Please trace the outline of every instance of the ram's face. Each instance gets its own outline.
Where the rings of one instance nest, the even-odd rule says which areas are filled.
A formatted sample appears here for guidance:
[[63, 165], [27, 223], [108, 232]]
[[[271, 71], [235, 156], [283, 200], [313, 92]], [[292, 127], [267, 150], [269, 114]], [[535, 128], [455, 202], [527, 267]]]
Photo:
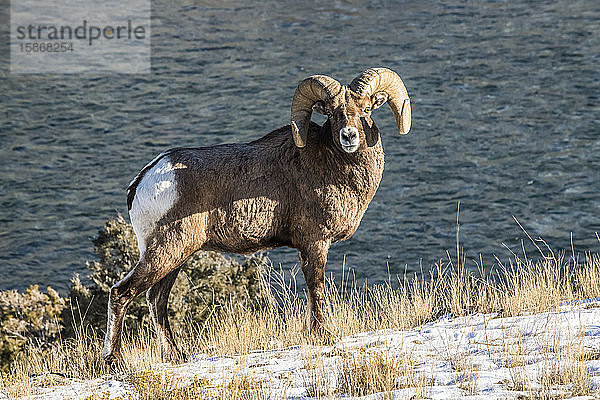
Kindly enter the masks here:
[[316, 112], [325, 115], [329, 118], [334, 142], [338, 148], [347, 153], [353, 153], [362, 148], [366, 147], [366, 135], [364, 130], [365, 124], [369, 127], [372, 126], [371, 113], [374, 109], [382, 105], [387, 99], [386, 93], [378, 93], [370, 98], [368, 97], [361, 97], [347, 87], [343, 87], [340, 93], [329, 102], [320, 101], [316, 102], [312, 109]]
[[[410, 130], [411, 118], [410, 100], [403, 82], [396, 73], [386, 68], [371, 68], [366, 70], [352, 81], [349, 86], [343, 86], [337, 80], [325, 75], [314, 75], [303, 80], [297, 86], [292, 101], [290, 124], [291, 133], [295, 146], [301, 149], [307, 145], [307, 141], [312, 112], [315, 111], [328, 116], [333, 136], [333, 141], [340, 150], [349, 153], [353, 153], [367, 146], [367, 136], [370, 144], [376, 130], [373, 127], [370, 115], [373, 110], [388, 102], [396, 120], [399, 133], [406, 134]], [[365, 135], [365, 129], [369, 134]]]

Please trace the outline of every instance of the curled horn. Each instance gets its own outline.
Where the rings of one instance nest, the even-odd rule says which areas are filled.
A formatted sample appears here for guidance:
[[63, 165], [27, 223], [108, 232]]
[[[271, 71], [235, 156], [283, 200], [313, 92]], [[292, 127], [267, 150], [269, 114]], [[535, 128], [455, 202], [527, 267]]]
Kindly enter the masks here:
[[294, 94], [291, 109], [291, 123], [293, 139], [297, 147], [301, 148], [306, 146], [307, 137], [313, 106], [318, 100], [327, 101], [336, 96], [341, 91], [341, 84], [334, 79], [330, 77], [322, 75], [315, 75], [303, 80], [298, 86]]
[[377, 92], [385, 92], [388, 96], [388, 103], [393, 113], [396, 120], [398, 129], [400, 134], [408, 134], [411, 124], [411, 110], [410, 99], [406, 89], [400, 77], [394, 72], [386, 68], [370, 68], [365, 71], [354, 79], [350, 85], [352, 90], [362, 96], [366, 96], [370, 97]]

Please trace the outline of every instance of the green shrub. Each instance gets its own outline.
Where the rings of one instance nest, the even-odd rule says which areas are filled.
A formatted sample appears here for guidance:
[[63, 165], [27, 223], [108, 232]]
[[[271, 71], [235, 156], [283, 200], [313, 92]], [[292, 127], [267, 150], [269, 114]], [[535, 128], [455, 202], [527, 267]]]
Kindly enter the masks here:
[[61, 313], [65, 307], [67, 301], [49, 286], [46, 293], [40, 292], [37, 285], [32, 285], [23, 293], [19, 293], [15, 290], [4, 291], [0, 292], [0, 369], [5, 370], [10, 363], [16, 356], [21, 351], [28, 345], [34, 345], [38, 347], [45, 348], [60, 337], [63, 326], [60, 321]]

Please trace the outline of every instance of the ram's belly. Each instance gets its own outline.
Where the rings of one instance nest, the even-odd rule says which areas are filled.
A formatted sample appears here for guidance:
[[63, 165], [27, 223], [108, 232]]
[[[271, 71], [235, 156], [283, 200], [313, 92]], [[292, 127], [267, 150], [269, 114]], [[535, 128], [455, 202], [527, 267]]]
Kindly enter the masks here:
[[211, 213], [210, 222], [212, 236], [207, 243], [207, 247], [217, 250], [234, 252], [249, 253], [265, 248], [278, 246], [287, 244], [278, 231], [281, 212], [279, 202], [264, 196], [246, 199], [237, 199], [226, 207], [216, 209]]

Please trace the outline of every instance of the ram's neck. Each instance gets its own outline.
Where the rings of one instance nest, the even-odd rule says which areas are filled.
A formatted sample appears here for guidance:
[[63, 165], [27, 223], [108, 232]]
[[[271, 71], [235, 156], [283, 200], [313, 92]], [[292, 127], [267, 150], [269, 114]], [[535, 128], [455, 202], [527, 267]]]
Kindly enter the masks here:
[[346, 153], [335, 146], [328, 121], [323, 127], [319, 127], [321, 132], [313, 132], [318, 138], [319, 143], [315, 146], [303, 148], [313, 164], [313, 171], [318, 170], [327, 183], [345, 186], [349, 188], [368, 203], [372, 198], [380, 183], [384, 166], [384, 154], [378, 130], [374, 124], [367, 145], [352, 153]]

